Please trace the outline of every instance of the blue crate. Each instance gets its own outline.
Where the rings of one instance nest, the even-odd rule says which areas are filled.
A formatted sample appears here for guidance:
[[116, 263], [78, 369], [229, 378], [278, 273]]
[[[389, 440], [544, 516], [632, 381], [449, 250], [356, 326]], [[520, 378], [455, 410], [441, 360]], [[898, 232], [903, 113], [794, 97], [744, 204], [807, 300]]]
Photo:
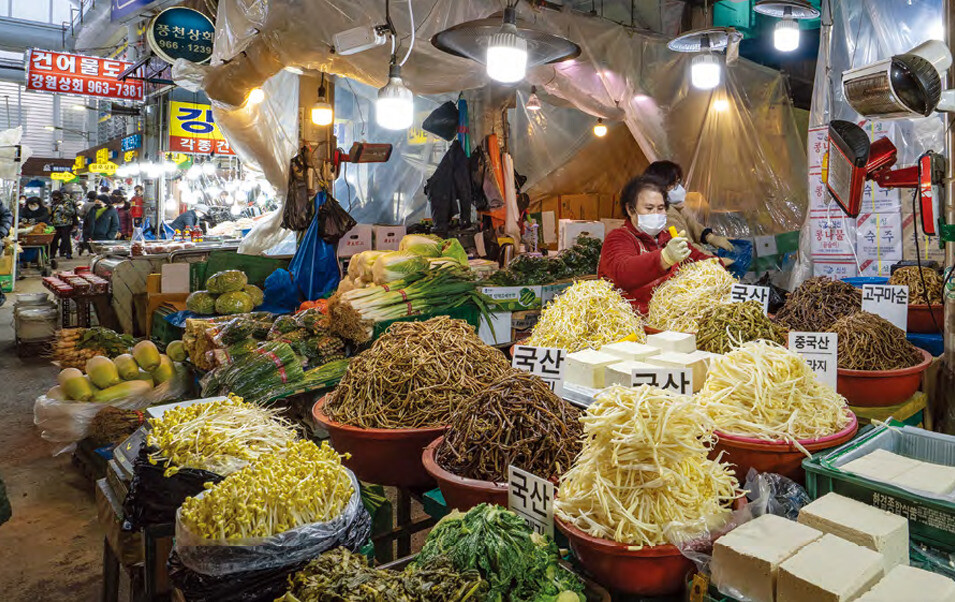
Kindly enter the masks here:
[[927, 351], [936, 357], [942, 355], [944, 350], [943, 335], [940, 333], [929, 334], [917, 333], [908, 333], [907, 338], [909, 342], [918, 347]]
[[843, 281], [848, 283], [857, 288], [863, 288], [864, 285], [883, 285], [888, 284], [889, 278], [881, 277], [852, 277], [843, 279]]

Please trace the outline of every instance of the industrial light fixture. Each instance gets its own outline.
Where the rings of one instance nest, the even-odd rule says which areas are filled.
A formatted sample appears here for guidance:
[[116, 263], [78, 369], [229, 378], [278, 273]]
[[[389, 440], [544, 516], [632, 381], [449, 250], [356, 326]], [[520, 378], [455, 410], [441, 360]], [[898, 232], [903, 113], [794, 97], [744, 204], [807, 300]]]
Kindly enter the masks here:
[[254, 106], [260, 104], [265, 98], [265, 92], [259, 87], [251, 89], [245, 103], [249, 106]]
[[415, 42], [415, 33], [414, 18], [411, 0], [408, 0], [408, 4], [410, 24], [410, 44], [403, 59], [399, 63], [397, 57], [397, 49], [395, 45], [398, 35], [390, 16], [390, 1], [386, 3], [386, 18], [392, 38], [392, 51], [388, 83], [378, 91], [378, 98], [376, 104], [376, 122], [382, 128], [392, 130], [400, 130], [409, 128], [414, 122], [414, 110], [413, 95], [411, 91], [404, 83], [401, 76], [401, 68], [409, 58]]
[[606, 124], [604, 124], [602, 118], [598, 118], [597, 123], [594, 125], [593, 130], [594, 135], [599, 138], [602, 138], [608, 134], [608, 128]]
[[202, 164], [202, 174], [210, 176], [217, 174], [217, 166], [213, 160], [209, 160]]
[[692, 58], [691, 65], [691, 80], [693, 87], [703, 90], [709, 90], [719, 86], [721, 79], [721, 68], [718, 56], [711, 54], [700, 54]]
[[194, 181], [199, 179], [203, 172], [202, 167], [198, 164], [194, 164], [186, 171], [186, 177], [190, 180]]
[[774, 28], [774, 47], [781, 52], [791, 52], [799, 48], [800, 30], [797, 20], [819, 19], [820, 11], [804, 0], [759, 0], [754, 6], [754, 12], [781, 19]]
[[715, 111], [720, 112], [724, 112], [728, 110], [730, 105], [728, 100], [724, 98], [721, 98], [714, 101], [712, 106]]
[[318, 126], [329, 126], [334, 120], [334, 109], [327, 99], [327, 93], [325, 81], [325, 73], [322, 73], [321, 83], [318, 89], [318, 97], [316, 103], [312, 105], [311, 112], [311, 121]]
[[513, 5], [509, 3], [504, 12], [504, 21], [501, 29], [490, 38], [487, 46], [485, 63], [488, 76], [493, 80], [504, 83], [515, 83], [522, 80], [526, 75], [528, 59], [528, 47], [527, 42], [517, 31], [515, 1]]
[[537, 90], [535, 86], [532, 86], [530, 95], [525, 105], [525, 109], [531, 111], [540, 111], [542, 107], [540, 100], [537, 94]]
[[695, 54], [690, 65], [690, 77], [693, 87], [702, 90], [711, 90], [720, 84], [722, 77], [722, 62], [718, 53], [726, 51], [726, 64], [732, 64], [738, 57], [738, 46], [743, 36], [733, 28], [722, 28], [718, 27], [688, 32], [668, 42], [668, 49], [677, 52]]

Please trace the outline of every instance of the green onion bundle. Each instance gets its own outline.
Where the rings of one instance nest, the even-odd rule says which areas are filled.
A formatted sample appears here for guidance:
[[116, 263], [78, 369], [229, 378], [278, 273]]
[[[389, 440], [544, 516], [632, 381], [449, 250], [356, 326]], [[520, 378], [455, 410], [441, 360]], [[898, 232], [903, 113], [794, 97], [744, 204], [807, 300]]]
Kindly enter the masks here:
[[289, 344], [270, 340], [250, 352], [235, 358], [231, 364], [219, 368], [210, 373], [203, 385], [203, 395], [207, 396], [220, 394], [234, 393], [251, 402], [265, 402], [277, 391], [283, 391], [305, 379], [301, 363]]

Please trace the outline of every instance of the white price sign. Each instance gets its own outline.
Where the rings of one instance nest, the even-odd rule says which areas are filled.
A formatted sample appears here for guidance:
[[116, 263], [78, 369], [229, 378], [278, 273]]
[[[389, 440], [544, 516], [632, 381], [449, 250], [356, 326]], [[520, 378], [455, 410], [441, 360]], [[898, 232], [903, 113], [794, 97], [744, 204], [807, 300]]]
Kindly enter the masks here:
[[730, 302], [735, 303], [743, 303], [752, 300], [758, 301], [763, 305], [764, 313], [768, 313], [769, 308], [770, 288], [765, 286], [761, 286], [738, 284], [734, 284], [731, 289]]
[[909, 291], [907, 286], [881, 285], [863, 285], [863, 291], [862, 310], [882, 317], [904, 331], [907, 330], [908, 307]]
[[672, 391], [682, 395], [693, 395], [693, 372], [690, 368], [678, 369], [663, 368], [647, 369], [638, 369], [633, 370], [631, 374], [631, 386], [635, 387], [646, 384], [667, 391]]
[[819, 381], [829, 386], [835, 390], [837, 386], [838, 370], [838, 337], [837, 333], [798, 332], [790, 331], [789, 336], [789, 349], [801, 356], [815, 373]]
[[535, 532], [552, 537], [554, 536], [554, 514], [553, 503], [555, 495], [555, 487], [552, 482], [510, 465], [508, 469], [508, 505], [509, 509], [522, 517]]
[[563, 394], [564, 366], [567, 353], [564, 349], [546, 348], [518, 345], [514, 350], [512, 361], [512, 367], [534, 374], [544, 380], [555, 394], [559, 396]]

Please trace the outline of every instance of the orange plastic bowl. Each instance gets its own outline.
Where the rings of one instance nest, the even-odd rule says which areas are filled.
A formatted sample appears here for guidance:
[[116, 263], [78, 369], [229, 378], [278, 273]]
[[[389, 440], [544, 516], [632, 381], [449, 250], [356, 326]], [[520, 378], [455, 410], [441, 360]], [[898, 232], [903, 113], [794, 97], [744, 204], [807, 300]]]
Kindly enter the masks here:
[[677, 547], [670, 544], [634, 549], [627, 545], [589, 535], [555, 517], [555, 525], [567, 536], [572, 550], [582, 566], [602, 585], [620, 593], [644, 596], [660, 596], [678, 593], [684, 588], [687, 574], [694, 568], [692, 562], [682, 554]]
[[940, 304], [933, 304], [930, 306], [926, 304], [912, 304], [908, 306], [907, 331], [911, 333], [938, 333], [944, 326], [944, 307]]
[[316, 421], [329, 431], [332, 446], [340, 453], [348, 453], [352, 456], [343, 462], [360, 480], [370, 483], [407, 488], [433, 487], [434, 481], [424, 468], [421, 461], [423, 448], [443, 434], [447, 427], [408, 429], [368, 429], [346, 425], [335, 421], [326, 416], [322, 408], [328, 396], [324, 396], [313, 405], [312, 414]]
[[661, 330], [648, 325], [644, 325], [644, 330], [646, 335], [657, 334], [658, 334], [664, 331]]
[[908, 368], [883, 371], [873, 371], [838, 369], [837, 391], [847, 399], [850, 406], [861, 407], [884, 407], [897, 405], [905, 402], [913, 396], [920, 386], [923, 372], [928, 368], [933, 360], [933, 356], [927, 351], [919, 348], [924, 360], [917, 365]]
[[[768, 472], [781, 474], [799, 483], [805, 483], [805, 473], [802, 467], [802, 460], [806, 457], [794, 444], [783, 441], [768, 441], [716, 431], [718, 440], [711, 454], [711, 458], [715, 458], [720, 452], [725, 452], [724, 461], [737, 465], [736, 476], [742, 483], [751, 467], [758, 472]], [[799, 440], [799, 444], [811, 452], [816, 452], [842, 445], [852, 439], [858, 431], [857, 416], [847, 409], [847, 413], [850, 417], [850, 423], [838, 433], [822, 438], [810, 440]]]
[[508, 488], [507, 483], [497, 483], [461, 477], [446, 470], [437, 463], [436, 458], [437, 449], [443, 441], [443, 436], [431, 442], [424, 450], [421, 457], [425, 470], [436, 480], [445, 500], [447, 507], [465, 511], [482, 503], [487, 503], [507, 507], [508, 501]]

